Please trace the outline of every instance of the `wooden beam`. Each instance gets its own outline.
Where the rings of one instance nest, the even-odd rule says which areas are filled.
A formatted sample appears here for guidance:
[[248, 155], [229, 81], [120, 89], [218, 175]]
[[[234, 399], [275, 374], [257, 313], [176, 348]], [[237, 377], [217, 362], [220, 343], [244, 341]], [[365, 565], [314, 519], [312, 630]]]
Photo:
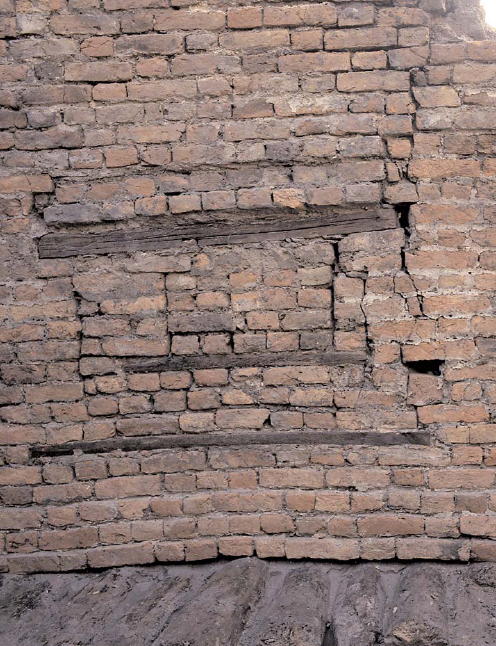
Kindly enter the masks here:
[[353, 211], [326, 210], [318, 215], [306, 218], [291, 216], [284, 213], [275, 218], [274, 212], [257, 214], [258, 221], [248, 223], [231, 221], [220, 223], [189, 225], [150, 229], [130, 229], [88, 234], [53, 233], [43, 236], [39, 242], [39, 258], [58, 258], [82, 255], [102, 255], [115, 253], [139, 251], [157, 251], [175, 246], [185, 240], [195, 240], [200, 246], [213, 245], [233, 244], [302, 237], [310, 237], [334, 235], [346, 235], [353, 233], [394, 228], [398, 226], [396, 213], [392, 207]]
[[104, 440], [71, 442], [55, 445], [35, 445], [30, 449], [32, 458], [69, 455], [76, 451], [87, 453], [106, 453], [114, 451], [135, 451], [199, 447], [244, 447], [256, 445], [323, 445], [330, 446], [357, 445], [388, 446], [409, 444], [427, 446], [431, 443], [429, 431], [393, 432], [383, 433], [375, 432], [320, 430], [321, 431], [270, 431], [248, 432], [187, 434], [167, 435], [148, 437], [141, 436], [129, 438], [119, 437]]
[[274, 352], [216, 355], [177, 356], [154, 358], [137, 357], [121, 358], [122, 364], [125, 371], [138, 373], [162, 371], [177, 371], [201, 369], [262, 367], [289, 366], [343, 365], [363, 363], [366, 359], [365, 354], [330, 351], [326, 352]]

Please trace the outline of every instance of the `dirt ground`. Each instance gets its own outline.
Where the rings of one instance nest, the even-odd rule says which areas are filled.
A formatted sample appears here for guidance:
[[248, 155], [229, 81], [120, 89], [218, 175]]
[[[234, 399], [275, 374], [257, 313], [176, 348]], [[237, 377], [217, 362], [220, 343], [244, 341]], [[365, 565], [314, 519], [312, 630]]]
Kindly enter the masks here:
[[27, 575], [0, 575], [0, 646], [372, 646], [378, 644], [393, 646], [494, 646], [496, 642], [496, 564], [444, 565], [427, 563], [343, 565], [327, 563], [268, 561], [247, 558], [236, 560], [192, 565], [132, 567], [80, 573]]

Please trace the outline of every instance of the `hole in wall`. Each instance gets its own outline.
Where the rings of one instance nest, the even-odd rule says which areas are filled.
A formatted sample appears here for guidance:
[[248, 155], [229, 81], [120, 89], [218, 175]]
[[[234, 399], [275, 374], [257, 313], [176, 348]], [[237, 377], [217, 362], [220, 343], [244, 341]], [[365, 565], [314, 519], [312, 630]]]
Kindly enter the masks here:
[[337, 642], [335, 637], [334, 628], [332, 623], [327, 623], [325, 628], [325, 632], [323, 637], [322, 646], [337, 646]]
[[432, 359], [434, 360], [426, 360], [403, 362], [411, 371], [420, 374], [425, 374], [429, 375], [440, 376], [442, 368], [446, 362], [443, 360]]
[[404, 230], [407, 237], [410, 235], [410, 213], [411, 207], [413, 203], [407, 202], [403, 203], [397, 203], [394, 207], [398, 215], [398, 219], [400, 227]]

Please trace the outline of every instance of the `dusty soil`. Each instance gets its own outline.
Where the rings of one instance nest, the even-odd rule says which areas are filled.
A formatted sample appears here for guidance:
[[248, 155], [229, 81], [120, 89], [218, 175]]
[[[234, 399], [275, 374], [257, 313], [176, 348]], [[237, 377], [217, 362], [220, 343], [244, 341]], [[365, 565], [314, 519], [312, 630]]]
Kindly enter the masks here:
[[193, 565], [132, 567], [81, 573], [31, 575], [27, 576], [0, 575], [0, 646], [371, 646], [379, 644], [390, 646], [496, 646], [496, 564], [444, 565], [431, 563], [342, 565], [326, 563], [264, 561], [247, 559]]

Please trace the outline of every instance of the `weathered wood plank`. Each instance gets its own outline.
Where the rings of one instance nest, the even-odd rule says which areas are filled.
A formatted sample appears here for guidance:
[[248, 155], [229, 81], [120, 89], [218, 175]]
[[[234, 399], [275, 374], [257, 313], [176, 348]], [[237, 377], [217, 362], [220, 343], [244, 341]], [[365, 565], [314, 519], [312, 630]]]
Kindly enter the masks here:
[[177, 356], [154, 358], [136, 357], [122, 358], [122, 366], [126, 372], [178, 371], [200, 369], [261, 367], [315, 365], [339, 365], [356, 364], [364, 362], [366, 358], [364, 354], [330, 351], [328, 352], [285, 352], [277, 353], [273, 352], [218, 355]]
[[304, 228], [280, 231], [274, 231], [259, 233], [236, 234], [199, 239], [197, 243], [201, 246], [210, 246], [230, 244], [237, 244], [253, 242], [262, 242], [268, 240], [279, 240], [302, 237], [306, 238], [327, 236], [332, 235], [346, 235], [350, 233], [355, 233], [382, 229], [386, 228], [382, 222], [368, 219], [363, 221], [356, 220], [346, 223], [342, 223], [337, 232], [337, 224], [326, 226]]
[[56, 258], [80, 255], [100, 255], [123, 252], [160, 250], [172, 247], [184, 240], [196, 240], [200, 246], [276, 240], [298, 237], [311, 237], [329, 235], [346, 235], [350, 233], [394, 228], [398, 225], [395, 211], [390, 208], [351, 211], [328, 211], [316, 217], [306, 218], [282, 215], [276, 220], [272, 212], [268, 218], [257, 215], [258, 221], [249, 223], [232, 221], [228, 222], [178, 226], [174, 224], [167, 228], [122, 230], [101, 233], [85, 234], [47, 234], [39, 240], [39, 258]]
[[222, 446], [281, 445], [291, 444], [298, 445], [361, 445], [382, 446], [405, 445], [409, 444], [426, 446], [430, 444], [430, 435], [428, 431], [394, 432], [383, 433], [375, 432], [321, 430], [319, 431], [271, 431], [249, 432], [187, 434], [167, 435], [149, 437], [139, 436], [130, 438], [120, 437], [103, 440], [70, 442], [56, 445], [35, 445], [31, 447], [31, 458], [47, 456], [67, 455], [75, 451], [86, 453], [105, 453], [118, 450], [127, 451], [155, 450], [159, 449]]

